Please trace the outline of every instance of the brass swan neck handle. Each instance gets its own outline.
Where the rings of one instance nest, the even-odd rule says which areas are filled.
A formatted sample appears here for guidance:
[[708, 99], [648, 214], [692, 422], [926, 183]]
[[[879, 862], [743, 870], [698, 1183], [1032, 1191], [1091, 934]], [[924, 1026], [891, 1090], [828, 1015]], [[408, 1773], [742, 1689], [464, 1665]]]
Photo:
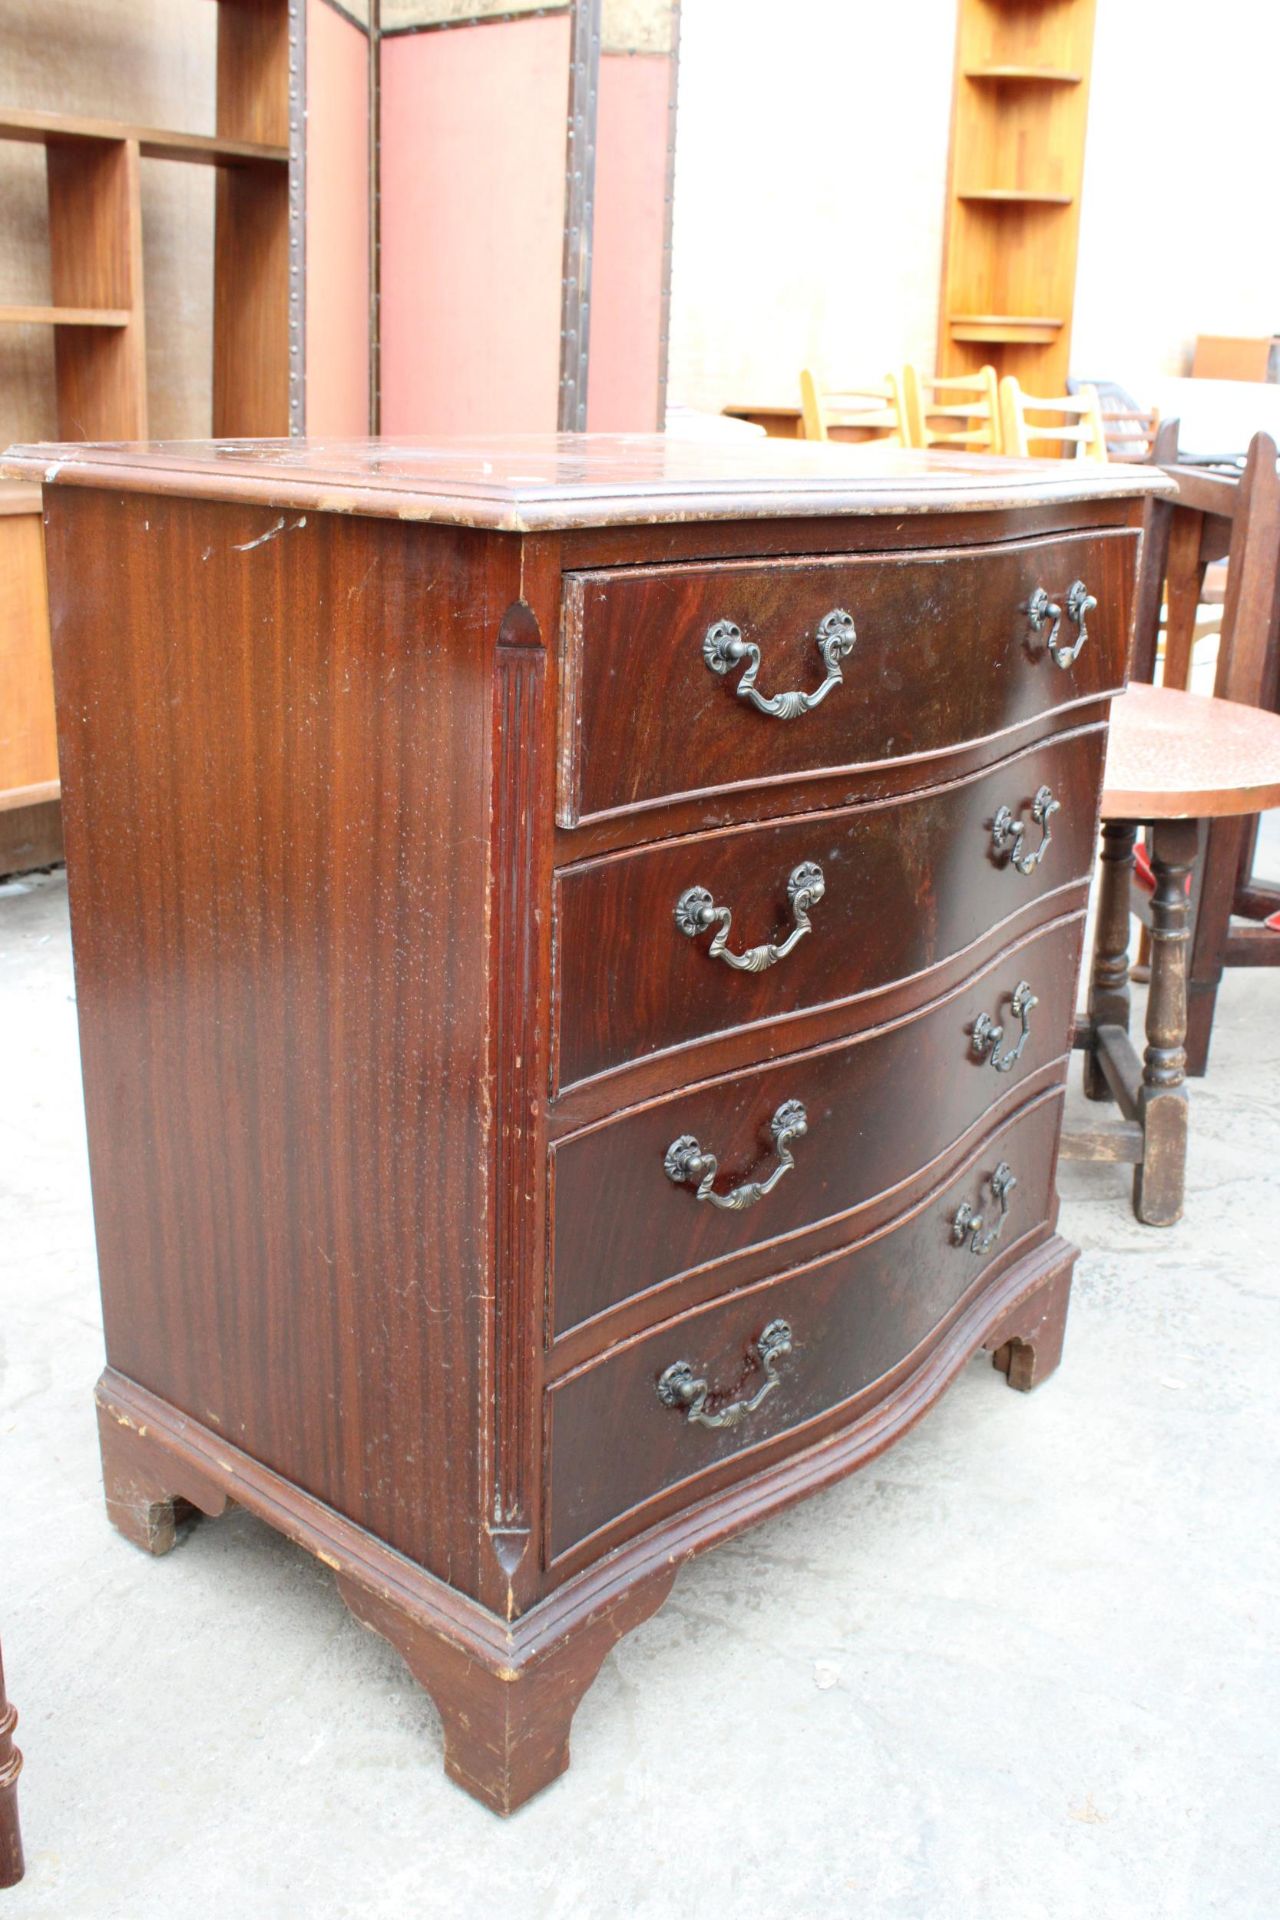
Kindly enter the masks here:
[[755, 642], [746, 640], [740, 628], [728, 619], [717, 620], [707, 631], [702, 644], [703, 659], [710, 671], [724, 678], [745, 660], [749, 663], [736, 688], [737, 697], [746, 699], [762, 714], [783, 720], [795, 719], [817, 707], [843, 679], [840, 663], [851, 652], [857, 636], [852, 616], [844, 609], [833, 609], [821, 618], [816, 631], [816, 644], [825, 669], [825, 678], [814, 692], [786, 691], [771, 697], [763, 695], [755, 685], [761, 664], [761, 650]]
[[679, 931], [692, 939], [715, 926], [717, 930], [707, 951], [710, 958], [719, 959], [732, 969], [759, 974], [786, 957], [811, 929], [809, 913], [824, 897], [825, 882], [821, 867], [809, 861], [794, 868], [787, 881], [787, 895], [793, 923], [791, 930], [782, 942], [761, 944], [736, 954], [727, 947], [733, 912], [728, 906], [717, 905], [708, 889], [698, 886], [688, 888], [679, 897], [673, 912]]
[[807, 1116], [804, 1106], [797, 1100], [787, 1100], [780, 1105], [771, 1118], [770, 1129], [778, 1156], [778, 1163], [764, 1181], [748, 1181], [722, 1195], [713, 1190], [718, 1168], [718, 1156], [703, 1151], [696, 1137], [684, 1134], [672, 1142], [664, 1157], [664, 1169], [674, 1184], [696, 1184], [696, 1199], [727, 1211], [741, 1211], [756, 1204], [770, 1193], [795, 1163], [790, 1148], [791, 1141], [807, 1132]]
[[721, 1406], [707, 1407], [713, 1393], [707, 1379], [696, 1375], [687, 1360], [673, 1363], [660, 1375], [656, 1385], [657, 1395], [665, 1406], [683, 1410], [687, 1421], [715, 1430], [735, 1427], [760, 1407], [764, 1401], [781, 1383], [777, 1364], [793, 1352], [793, 1339], [790, 1325], [780, 1318], [767, 1325], [750, 1351], [766, 1376], [753, 1395]]

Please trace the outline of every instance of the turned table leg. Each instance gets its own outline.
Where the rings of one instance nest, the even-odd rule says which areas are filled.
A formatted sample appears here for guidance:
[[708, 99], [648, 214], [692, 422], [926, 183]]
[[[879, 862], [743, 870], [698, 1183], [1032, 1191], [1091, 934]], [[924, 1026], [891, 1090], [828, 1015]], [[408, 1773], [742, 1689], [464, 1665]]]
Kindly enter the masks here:
[[1143, 1156], [1135, 1171], [1133, 1204], [1136, 1217], [1147, 1225], [1173, 1225], [1181, 1216], [1183, 1208], [1188, 1119], [1186, 1086], [1187, 974], [1190, 912], [1185, 882], [1195, 859], [1198, 840], [1197, 824], [1191, 821], [1156, 822], [1152, 835], [1151, 858], [1155, 887], [1151, 903], [1152, 958], [1139, 1114], [1143, 1132]]
[[2, 1661], [0, 1661], [0, 1890], [15, 1885], [24, 1877], [24, 1862], [17, 1808], [17, 1781], [22, 1765], [22, 1755], [13, 1742], [13, 1733], [17, 1723], [17, 1713], [7, 1700]]
[[[1131, 904], [1130, 893], [1137, 825], [1130, 821], [1108, 821], [1103, 824], [1099, 897], [1089, 993], [1088, 1010], [1092, 1031], [1106, 1025], [1128, 1030], [1130, 1018], [1129, 960]], [[1091, 1100], [1104, 1100], [1113, 1097], [1096, 1051], [1090, 1049], [1084, 1057], [1084, 1091]]]

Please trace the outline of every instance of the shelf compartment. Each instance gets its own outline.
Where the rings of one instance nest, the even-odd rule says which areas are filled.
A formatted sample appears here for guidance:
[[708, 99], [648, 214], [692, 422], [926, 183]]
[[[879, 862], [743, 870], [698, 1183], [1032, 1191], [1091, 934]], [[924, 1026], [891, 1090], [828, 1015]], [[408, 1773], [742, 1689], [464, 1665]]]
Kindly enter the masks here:
[[0, 107], [0, 140], [48, 145], [136, 141], [142, 157], [216, 166], [288, 166], [288, 147], [223, 137], [199, 135], [93, 118]]
[[966, 314], [956, 313], [948, 315], [948, 326], [951, 339], [958, 342], [981, 342], [1034, 345], [1047, 345], [1053, 343], [1065, 323], [1061, 317]]
[[112, 328], [123, 328], [129, 325], [132, 316], [131, 309], [105, 308], [82, 308], [74, 306], [32, 305], [0, 305], [0, 324], [28, 324]]

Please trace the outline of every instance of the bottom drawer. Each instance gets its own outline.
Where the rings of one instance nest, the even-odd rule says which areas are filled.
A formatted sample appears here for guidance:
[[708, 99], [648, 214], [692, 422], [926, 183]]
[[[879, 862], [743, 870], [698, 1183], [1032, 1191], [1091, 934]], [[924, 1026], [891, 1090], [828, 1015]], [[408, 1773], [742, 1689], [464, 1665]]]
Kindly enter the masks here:
[[[1053, 1172], [1064, 1096], [1056, 1089], [1032, 1102], [976, 1149], [946, 1181], [875, 1235], [848, 1248], [699, 1308], [602, 1355], [557, 1383], [547, 1394], [550, 1459], [548, 1545], [552, 1560], [616, 1521], [632, 1533], [658, 1516], [644, 1509], [664, 1497], [667, 1508], [702, 1496], [701, 1478], [741, 1458], [743, 1474], [758, 1470], [762, 1445], [789, 1436], [872, 1388], [911, 1356], [918, 1357], [1009, 1246], [1048, 1224], [1053, 1204]], [[1001, 1198], [994, 1188], [1002, 1166], [1016, 1177]]]

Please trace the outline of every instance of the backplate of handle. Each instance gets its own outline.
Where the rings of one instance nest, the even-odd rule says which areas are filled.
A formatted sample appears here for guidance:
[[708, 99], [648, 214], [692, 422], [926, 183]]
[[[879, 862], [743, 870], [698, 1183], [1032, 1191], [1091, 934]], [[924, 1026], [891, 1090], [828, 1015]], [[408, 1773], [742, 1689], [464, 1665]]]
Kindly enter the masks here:
[[1028, 617], [1034, 630], [1039, 633], [1048, 621], [1049, 629], [1046, 645], [1051, 658], [1060, 669], [1067, 669], [1075, 663], [1088, 637], [1087, 617], [1098, 605], [1096, 597], [1089, 593], [1082, 580], [1075, 580], [1069, 588], [1066, 597], [1066, 617], [1077, 629], [1076, 639], [1071, 645], [1060, 643], [1058, 638], [1063, 618], [1063, 609], [1043, 587], [1036, 587], [1027, 605]]
[[1023, 849], [1028, 830], [1026, 823], [1005, 804], [998, 809], [992, 824], [992, 848], [997, 855], [1006, 855], [1009, 868], [1027, 877], [1041, 864], [1052, 840], [1051, 818], [1061, 807], [1046, 784], [1036, 791], [1031, 808], [1031, 820], [1041, 828], [1041, 840], [1033, 850], [1024, 853]]
[[780, 943], [765, 943], [736, 954], [727, 947], [733, 912], [728, 906], [717, 905], [709, 891], [699, 885], [688, 888], [679, 896], [673, 913], [678, 929], [692, 939], [716, 926], [717, 930], [707, 951], [709, 956], [734, 969], [752, 973], [762, 972], [786, 957], [811, 929], [809, 911], [824, 898], [825, 882], [822, 870], [815, 862], [800, 863], [788, 877], [787, 892], [793, 924], [790, 933]]
[[783, 720], [794, 719], [816, 708], [843, 679], [840, 663], [851, 652], [857, 638], [852, 616], [844, 609], [833, 609], [821, 618], [816, 631], [816, 644], [825, 669], [825, 678], [814, 692], [786, 691], [770, 697], [761, 693], [755, 684], [761, 665], [761, 647], [745, 638], [740, 627], [728, 619], [717, 620], [706, 632], [701, 651], [708, 669], [722, 678], [746, 661], [748, 666], [735, 687], [738, 697], [748, 700], [760, 713]]
[[696, 1198], [728, 1211], [741, 1211], [754, 1205], [771, 1192], [794, 1165], [790, 1142], [808, 1131], [805, 1107], [797, 1100], [787, 1100], [780, 1105], [771, 1118], [770, 1129], [778, 1155], [778, 1163], [765, 1181], [747, 1182], [722, 1195], [713, 1190], [718, 1168], [718, 1157], [702, 1150], [695, 1136], [685, 1135], [673, 1140], [664, 1157], [664, 1169], [673, 1183], [696, 1185]]
[[765, 1376], [753, 1395], [721, 1406], [707, 1407], [713, 1393], [709, 1381], [695, 1374], [689, 1361], [676, 1361], [663, 1371], [656, 1383], [657, 1395], [665, 1406], [684, 1411], [687, 1421], [712, 1429], [733, 1428], [756, 1411], [781, 1382], [777, 1365], [794, 1351], [791, 1327], [785, 1320], [779, 1319], [768, 1324], [749, 1351]]

